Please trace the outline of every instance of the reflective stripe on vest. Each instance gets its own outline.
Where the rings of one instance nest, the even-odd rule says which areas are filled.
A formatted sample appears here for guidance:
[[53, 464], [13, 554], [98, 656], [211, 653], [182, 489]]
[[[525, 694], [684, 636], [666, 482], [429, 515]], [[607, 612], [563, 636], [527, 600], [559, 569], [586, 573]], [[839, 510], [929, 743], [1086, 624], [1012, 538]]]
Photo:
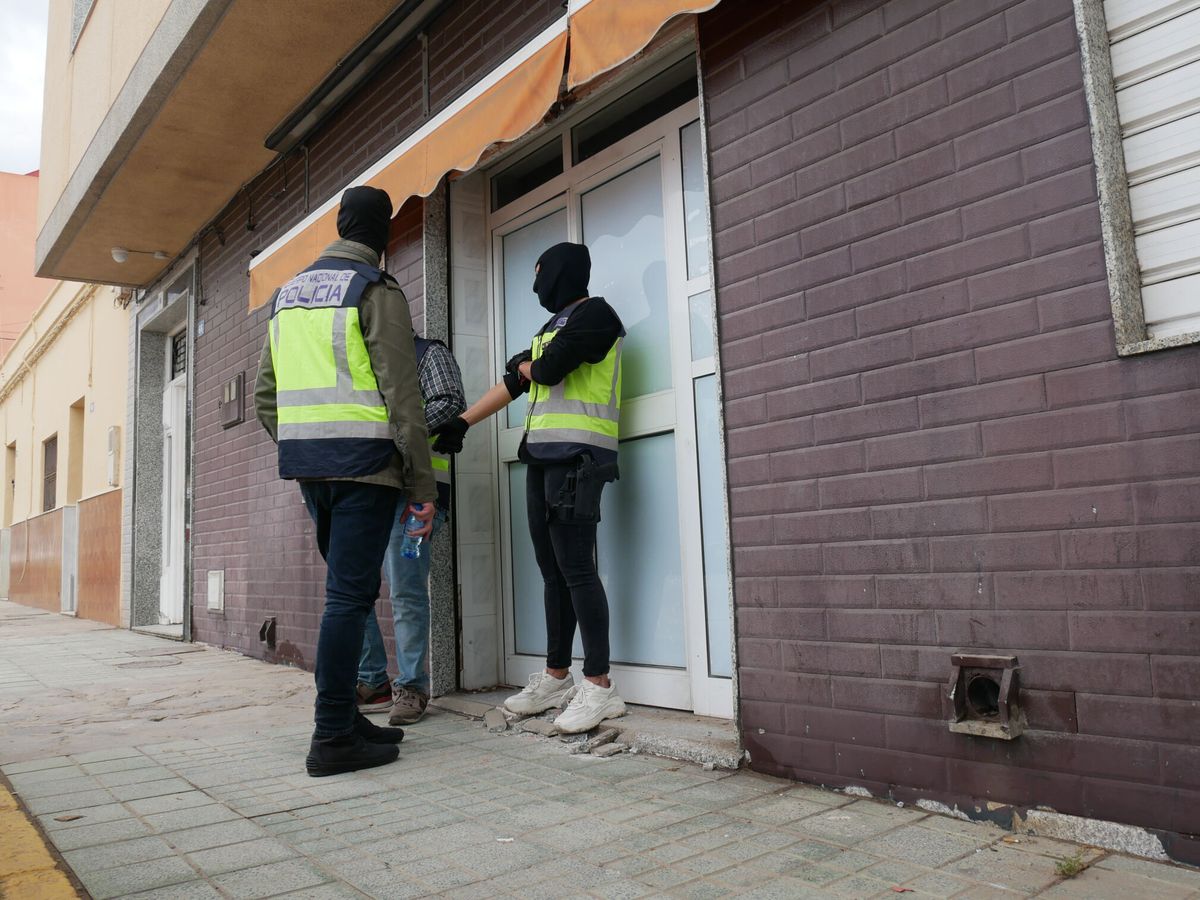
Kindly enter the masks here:
[[384, 277], [378, 269], [348, 260], [323, 258], [283, 286], [274, 297], [268, 335], [275, 376], [281, 477], [316, 478], [368, 475], [383, 470], [396, 452], [386, 408], [375, 378], [359, 320], [359, 303], [366, 287]]
[[[616, 453], [618, 448], [623, 334], [615, 342], [604, 359], [596, 364], [584, 363], [571, 372], [558, 385], [548, 386], [534, 383], [531, 387], [529, 408], [526, 423], [526, 444], [535, 454], [539, 446], [558, 444], [592, 447]], [[535, 336], [532, 347], [532, 359], [537, 361], [557, 333], [557, 329]]]

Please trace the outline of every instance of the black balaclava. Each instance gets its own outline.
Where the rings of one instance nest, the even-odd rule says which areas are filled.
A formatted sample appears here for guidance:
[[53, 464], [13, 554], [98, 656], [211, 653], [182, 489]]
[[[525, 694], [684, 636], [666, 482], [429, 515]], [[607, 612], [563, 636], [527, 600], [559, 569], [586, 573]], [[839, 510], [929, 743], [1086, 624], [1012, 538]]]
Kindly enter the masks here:
[[382, 256], [387, 244], [392, 210], [392, 205], [389, 195], [381, 189], [365, 186], [348, 188], [342, 196], [337, 219], [338, 234], [343, 239], [364, 244]]
[[590, 254], [586, 245], [566, 242], [554, 245], [544, 252], [538, 260], [538, 268], [533, 287], [542, 306], [552, 313], [557, 313], [572, 303], [587, 296], [591, 264]]

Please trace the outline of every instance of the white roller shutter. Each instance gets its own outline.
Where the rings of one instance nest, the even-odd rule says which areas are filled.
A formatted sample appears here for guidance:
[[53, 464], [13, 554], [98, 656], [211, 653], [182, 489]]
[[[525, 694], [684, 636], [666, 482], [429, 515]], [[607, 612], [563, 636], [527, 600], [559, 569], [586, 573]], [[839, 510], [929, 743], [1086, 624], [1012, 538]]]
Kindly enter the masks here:
[[1147, 329], [1150, 337], [1163, 337], [1200, 331], [1200, 0], [1105, 0], [1105, 10], [1130, 193]]

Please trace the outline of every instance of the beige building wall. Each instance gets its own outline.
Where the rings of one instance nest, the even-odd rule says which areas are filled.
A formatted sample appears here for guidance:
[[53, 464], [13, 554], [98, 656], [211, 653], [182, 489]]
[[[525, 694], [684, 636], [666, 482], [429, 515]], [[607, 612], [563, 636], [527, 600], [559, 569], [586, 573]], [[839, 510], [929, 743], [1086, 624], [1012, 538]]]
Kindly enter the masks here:
[[42, 184], [37, 207], [37, 223], [40, 230], [92, 140], [169, 5], [170, 0], [94, 0], [77, 42], [72, 48], [72, 18], [75, 0], [50, 0], [42, 136]]
[[52, 279], [39, 278], [34, 275], [35, 213], [37, 206], [39, 178], [37, 172], [24, 174], [0, 172], [0, 360], [6, 354], [31, 317], [57, 282]]
[[2, 429], [4, 493], [0, 511], [5, 527], [43, 512], [44, 442], [57, 435], [56, 507], [93, 497], [119, 486], [121, 469], [119, 454], [113, 472], [118, 485], [109, 484], [108, 444], [110, 427], [124, 428], [126, 405], [128, 310], [118, 306], [119, 289], [61, 281], [33, 318], [0, 368], [0, 425]]

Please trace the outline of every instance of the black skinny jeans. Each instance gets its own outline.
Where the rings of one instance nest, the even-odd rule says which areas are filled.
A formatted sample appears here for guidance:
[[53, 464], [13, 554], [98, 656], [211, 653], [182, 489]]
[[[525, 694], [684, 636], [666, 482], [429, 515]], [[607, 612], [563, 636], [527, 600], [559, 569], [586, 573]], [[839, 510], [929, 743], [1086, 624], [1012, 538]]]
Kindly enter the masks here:
[[527, 508], [530, 533], [538, 565], [544, 580], [544, 597], [547, 633], [547, 667], [554, 669], [570, 668], [572, 660], [572, 647], [577, 621], [584, 650], [584, 675], [592, 678], [609, 673], [609, 613], [606, 595], [596, 568], [596, 525], [558, 522], [551, 508], [567, 474], [575, 469], [575, 462], [561, 464], [529, 465], [527, 472]]

